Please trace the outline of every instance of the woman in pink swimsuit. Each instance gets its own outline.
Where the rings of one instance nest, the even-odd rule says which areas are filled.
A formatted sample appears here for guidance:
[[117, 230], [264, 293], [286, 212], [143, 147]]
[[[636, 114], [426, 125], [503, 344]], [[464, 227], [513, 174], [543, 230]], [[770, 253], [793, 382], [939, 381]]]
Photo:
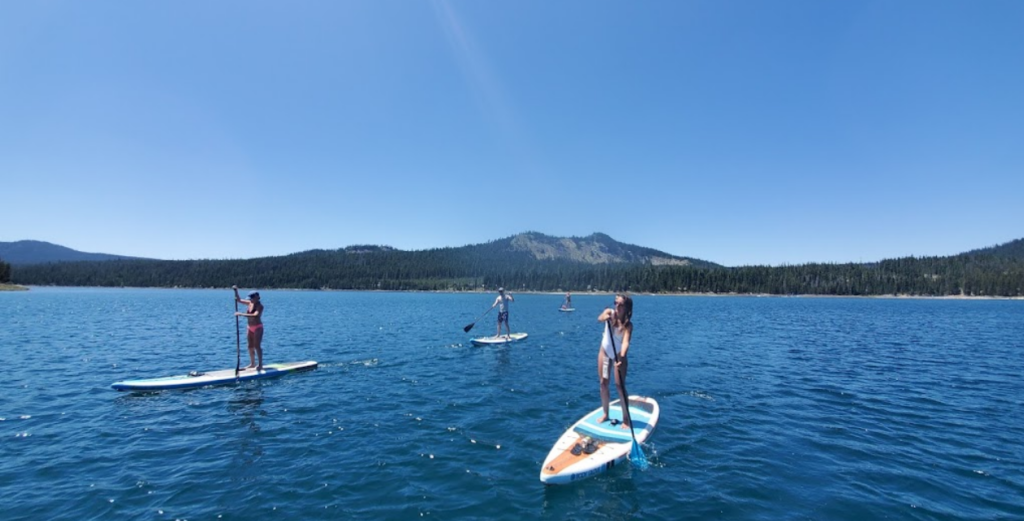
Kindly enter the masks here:
[[264, 308], [260, 300], [260, 296], [258, 292], [254, 291], [248, 294], [249, 299], [240, 299], [237, 287], [233, 286], [235, 294], [236, 302], [248, 305], [247, 312], [235, 312], [236, 316], [246, 317], [248, 321], [247, 338], [248, 351], [250, 359], [250, 365], [243, 369], [249, 369], [254, 368], [258, 371], [263, 370], [263, 356], [261, 344], [264, 332], [262, 321], [262, 316]]

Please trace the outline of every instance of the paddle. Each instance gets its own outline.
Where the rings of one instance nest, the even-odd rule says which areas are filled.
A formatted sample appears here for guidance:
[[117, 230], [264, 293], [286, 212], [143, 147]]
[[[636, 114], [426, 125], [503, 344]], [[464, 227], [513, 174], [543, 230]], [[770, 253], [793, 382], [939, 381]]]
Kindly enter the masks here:
[[236, 368], [235, 375], [237, 379], [240, 371], [240, 341], [239, 318], [237, 314], [238, 310], [238, 299], [237, 286], [232, 286], [235, 293], [236, 331]]
[[471, 323], [464, 327], [464, 332], [468, 332], [474, 327], [476, 322], [480, 320], [492, 310], [494, 306], [492, 305], [491, 307], [487, 309], [487, 310]]
[[[631, 415], [629, 411], [629, 396], [625, 386], [623, 375], [619, 366], [616, 370], [617, 381], [619, 385], [620, 397], [620, 403], [623, 413], [623, 419], [629, 422], [632, 441], [632, 446], [629, 459], [640, 469], [645, 471], [649, 466], [646, 457], [635, 437]], [[606, 323], [612, 348], [615, 363], [617, 364], [619, 360], [615, 343], [614, 336], [609, 319]]]

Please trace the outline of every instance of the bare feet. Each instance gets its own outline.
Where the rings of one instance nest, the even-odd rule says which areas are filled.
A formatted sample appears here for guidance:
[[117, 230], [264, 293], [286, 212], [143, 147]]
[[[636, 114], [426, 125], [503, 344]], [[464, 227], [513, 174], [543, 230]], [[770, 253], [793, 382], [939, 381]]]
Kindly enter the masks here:
[[620, 424], [620, 428], [624, 429], [625, 430], [631, 430], [631, 425], [627, 423], [624, 422]]
[[264, 370], [262, 365], [261, 365], [254, 368], [258, 371], [262, 371]]
[[250, 364], [252, 365], [247, 366], [241, 369], [243, 369], [243, 370], [256, 368], [256, 365], [254, 364]]
[[598, 418], [597, 423], [602, 423], [608, 421], [608, 417], [606, 414], [599, 419]]

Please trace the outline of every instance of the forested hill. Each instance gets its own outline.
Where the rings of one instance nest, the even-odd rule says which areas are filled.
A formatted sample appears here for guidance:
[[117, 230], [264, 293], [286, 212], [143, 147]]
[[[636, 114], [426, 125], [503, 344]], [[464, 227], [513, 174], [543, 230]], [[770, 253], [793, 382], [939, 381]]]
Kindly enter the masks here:
[[1024, 239], [1019, 239], [1000, 245], [981, 249], [973, 250], [964, 254], [966, 256], [990, 256], [998, 258], [1024, 260]]
[[223, 287], [232, 284], [266, 288], [395, 289], [469, 290], [505, 285], [519, 289], [554, 290], [562, 288], [611, 287], [614, 273], [645, 266], [697, 266], [715, 270], [722, 266], [702, 260], [675, 256], [652, 249], [621, 243], [601, 233], [581, 238], [559, 238], [531, 232], [482, 244], [414, 251], [404, 251], [384, 246], [359, 245], [336, 250], [312, 250], [284, 256], [239, 260], [142, 261], [138, 260], [117, 260], [105, 262], [66, 262], [16, 267], [11, 278], [25, 284], [42, 285]]
[[137, 258], [101, 253], [88, 253], [43, 241], [29, 240], [23, 240], [12, 242], [0, 242], [0, 259], [12, 265], [19, 265], [75, 261], [104, 261], [122, 259], [137, 259]]
[[774, 267], [766, 266], [723, 267], [710, 262], [673, 255], [617, 242], [603, 234], [567, 239], [528, 233], [483, 244], [417, 251], [403, 251], [381, 246], [356, 246], [335, 250], [313, 250], [285, 256], [238, 260], [203, 260], [181, 261], [125, 260], [59, 263], [14, 267], [11, 282], [29, 285], [180, 287], [225, 287], [235, 284], [246, 287], [268, 288], [420, 290], [492, 290], [500, 286], [520, 290], [551, 291], [607, 291], [765, 294], [975, 296], [1024, 296], [1024, 239], [948, 257], [909, 257], [869, 263], [825, 264]]
[[619, 242], [604, 234], [597, 233], [581, 238], [574, 237], [568, 238], [554, 237], [535, 232], [527, 232], [511, 237], [479, 245], [472, 245], [455, 249], [468, 256], [498, 256], [528, 254], [524, 259], [569, 261], [587, 264], [613, 264], [618, 263], [647, 264], [656, 266], [671, 265], [713, 268], [722, 266], [708, 261], [686, 257], [675, 256], [653, 249]]

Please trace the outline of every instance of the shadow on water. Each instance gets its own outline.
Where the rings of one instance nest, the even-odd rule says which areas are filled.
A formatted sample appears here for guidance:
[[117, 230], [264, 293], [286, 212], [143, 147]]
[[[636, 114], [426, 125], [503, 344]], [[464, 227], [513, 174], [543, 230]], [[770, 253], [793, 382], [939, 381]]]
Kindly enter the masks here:
[[510, 351], [515, 344], [508, 345], [500, 346], [499, 345], [497, 355], [497, 368], [499, 374], [504, 374], [511, 370], [511, 364]]
[[236, 424], [244, 428], [236, 431], [238, 438], [236, 445], [237, 451], [232, 466], [237, 466], [236, 472], [232, 473], [237, 481], [256, 481], [260, 476], [258, 462], [265, 453], [264, 448], [260, 440], [261, 427], [259, 421], [268, 415], [264, 407], [264, 394], [263, 385], [257, 383], [253, 385], [245, 385], [236, 387], [232, 396], [227, 403], [227, 411]]
[[642, 507], [637, 499], [639, 490], [635, 482], [628, 478], [632, 472], [637, 472], [628, 463], [611, 470], [607, 474], [572, 484], [544, 486], [544, 497], [540, 514], [542, 519], [630, 519], [642, 513]]

